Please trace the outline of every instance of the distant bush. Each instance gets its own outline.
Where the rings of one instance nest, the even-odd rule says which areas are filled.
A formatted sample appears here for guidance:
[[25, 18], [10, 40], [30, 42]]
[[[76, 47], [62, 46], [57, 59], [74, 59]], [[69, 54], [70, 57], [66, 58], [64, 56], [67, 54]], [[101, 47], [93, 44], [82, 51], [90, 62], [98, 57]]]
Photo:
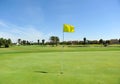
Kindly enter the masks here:
[[0, 47], [3, 47], [8, 48], [12, 43], [11, 39], [8, 39], [0, 38]]

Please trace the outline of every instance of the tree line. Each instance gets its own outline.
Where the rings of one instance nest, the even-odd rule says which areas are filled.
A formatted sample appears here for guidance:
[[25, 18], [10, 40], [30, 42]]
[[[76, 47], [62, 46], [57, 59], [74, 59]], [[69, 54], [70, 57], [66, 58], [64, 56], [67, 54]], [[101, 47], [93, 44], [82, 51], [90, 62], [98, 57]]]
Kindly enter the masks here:
[[[111, 43], [113, 42], [110, 40], [102, 40], [104, 39], [96, 40], [87, 40], [87, 39], [85, 36], [82, 41], [68, 41], [60, 42], [60, 41], [59, 37], [55, 36], [51, 36], [49, 39], [49, 42], [45, 42], [45, 40], [43, 39], [41, 40], [42, 42], [41, 41], [40, 43], [40, 39], [36, 40], [38, 41], [33, 43], [28, 41], [27, 41], [19, 39], [18, 38], [18, 43], [22, 45], [46, 45], [57, 46], [59, 44], [60, 45], [64, 45], [62, 44], [67, 45], [81, 45], [94, 44], [98, 44], [106, 46], [105, 47], [109, 45], [110, 44], [117, 44], [115, 43]], [[120, 43], [120, 39], [118, 40], [117, 38], [116, 42], [119, 43]], [[113, 41], [114, 42], [114, 39]]]
[[3, 47], [8, 48], [11, 44], [12, 46], [12, 43], [11, 39], [0, 38], [0, 48]]
[[[102, 40], [104, 39], [96, 40], [87, 40], [87, 39], [85, 36], [82, 41], [68, 41], [60, 42], [60, 41], [59, 37], [55, 36], [51, 36], [49, 39], [49, 42], [45, 42], [45, 39], [42, 39], [40, 43], [40, 39], [39, 39], [35, 42], [30, 41], [26, 40], [19, 39], [18, 38], [17, 43], [14, 44], [21, 45], [49, 45], [53, 46], [64, 45], [62, 44], [67, 45], [80, 45], [95, 44], [100, 44], [105, 46], [105, 47], [109, 45], [110, 44], [116, 44], [116, 43], [111, 43], [113, 42], [117, 42], [118, 45], [118, 42], [120, 45], [120, 39], [114, 40]], [[0, 47], [5, 47], [6, 48], [13, 44], [11, 40], [11, 39], [0, 38]]]
[[56, 45], [57, 46], [60, 42], [59, 37], [55, 36], [52, 36], [49, 38], [50, 42], [45, 42], [45, 39], [40, 40], [42, 41], [41, 43], [39, 38], [37, 41], [37, 42], [28, 41], [26, 40], [18, 39], [17, 44], [18, 45], [50, 45], [55, 46]]
[[82, 45], [95, 44], [102, 45], [106, 47], [107, 46], [111, 44], [120, 44], [120, 39], [116, 39], [106, 40], [101, 39], [99, 40], [87, 40], [87, 38], [85, 36], [82, 41], [76, 41], [78, 40], [74, 41], [64, 41], [64, 44], [67, 45]]

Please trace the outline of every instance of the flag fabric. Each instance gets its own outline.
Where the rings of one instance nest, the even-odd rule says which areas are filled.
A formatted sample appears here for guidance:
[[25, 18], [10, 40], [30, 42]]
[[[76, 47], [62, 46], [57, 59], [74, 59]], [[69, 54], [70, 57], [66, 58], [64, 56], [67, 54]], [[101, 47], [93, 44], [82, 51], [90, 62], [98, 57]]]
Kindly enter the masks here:
[[74, 26], [68, 24], [64, 24], [63, 27], [63, 32], [74, 32]]

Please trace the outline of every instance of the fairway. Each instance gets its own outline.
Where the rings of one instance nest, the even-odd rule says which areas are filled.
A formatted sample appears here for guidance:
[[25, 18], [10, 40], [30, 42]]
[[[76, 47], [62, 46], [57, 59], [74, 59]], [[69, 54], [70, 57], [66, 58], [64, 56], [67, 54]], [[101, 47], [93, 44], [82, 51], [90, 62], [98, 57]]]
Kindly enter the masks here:
[[[106, 47], [108, 48], [100, 47], [64, 47], [66, 48], [58, 47], [49, 47], [29, 46], [20, 46], [18, 47], [14, 47], [6, 49], [5, 48], [1, 49], [0, 50], [0, 84], [120, 84], [120, 47]], [[59, 74], [62, 70], [63, 74]]]

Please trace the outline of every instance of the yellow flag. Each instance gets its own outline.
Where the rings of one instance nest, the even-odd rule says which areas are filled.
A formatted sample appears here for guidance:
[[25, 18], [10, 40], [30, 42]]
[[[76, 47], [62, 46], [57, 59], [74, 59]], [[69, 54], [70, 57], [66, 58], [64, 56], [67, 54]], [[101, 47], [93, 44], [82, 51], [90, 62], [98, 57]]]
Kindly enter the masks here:
[[63, 32], [74, 32], [74, 26], [68, 24], [64, 24], [63, 27]]

